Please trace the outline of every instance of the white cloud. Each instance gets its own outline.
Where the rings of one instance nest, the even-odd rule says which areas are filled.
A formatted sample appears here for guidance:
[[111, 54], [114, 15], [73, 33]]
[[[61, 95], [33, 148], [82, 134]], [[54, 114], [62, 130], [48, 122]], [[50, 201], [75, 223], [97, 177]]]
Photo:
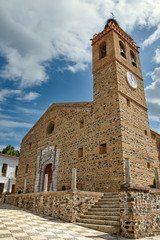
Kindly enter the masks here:
[[27, 114], [31, 115], [34, 114], [32, 115], [37, 115], [41, 116], [45, 111], [43, 110], [39, 110], [35, 108], [36, 109], [32, 108], [28, 108], [20, 107], [16, 107], [16, 108], [15, 112], [18, 113], [23, 113], [29, 115]]
[[6, 99], [6, 98], [10, 97], [14, 95], [20, 95], [21, 94], [21, 90], [16, 90], [4, 89], [0, 91], [0, 102], [4, 102]]
[[17, 119], [19, 118], [11, 116], [1, 113], [0, 114], [0, 118], [3, 119]]
[[[10, 144], [13, 145], [12, 142], [18, 141], [19, 143], [24, 136], [22, 133], [17, 131], [17, 128], [16, 130], [9, 128], [10, 129], [0, 130], [0, 141], [2, 144], [0, 146], [4, 147], [3, 148]], [[17, 150], [20, 147], [16, 147]], [[6, 141], [6, 146], [5, 144]]]
[[15, 98], [18, 100], [31, 101], [37, 99], [40, 95], [40, 94], [36, 92], [32, 92], [26, 93], [20, 90], [19, 90], [4, 89], [0, 91], [0, 102], [2, 102], [6, 101], [7, 98], [13, 97], [18, 95], [19, 96]]
[[0, 151], [2, 151], [6, 146], [7, 145], [0, 145]]
[[145, 40], [142, 44], [142, 48], [143, 48], [152, 44], [158, 39], [160, 38], [160, 26], [157, 27], [157, 28], [152, 35], [151, 35], [146, 39]]
[[30, 128], [34, 125], [33, 124], [22, 122], [12, 121], [4, 119], [6, 120], [2, 119], [0, 119], [0, 127], [1, 129], [8, 128]]
[[19, 100], [31, 101], [36, 99], [41, 95], [39, 93], [33, 92], [29, 92], [29, 93], [25, 95], [22, 97], [17, 97], [18, 101]]
[[150, 85], [145, 88], [147, 103], [149, 111], [149, 118], [154, 121], [156, 122], [160, 122], [160, 66], [159, 68], [155, 68], [154, 70], [150, 75], [153, 81]]
[[153, 56], [153, 60], [157, 63], [160, 63], [160, 49], [158, 47], [155, 52], [156, 53], [154, 57]]
[[[5, 56], [8, 62], [1, 71], [0, 75], [7, 79], [17, 82], [21, 88], [37, 85], [40, 85], [48, 80], [49, 76], [47, 74], [46, 65], [54, 59], [61, 58], [69, 62], [67, 63], [65, 69], [75, 72], [79, 70], [84, 70], [89, 62], [91, 62], [91, 49], [89, 39], [96, 32], [103, 29], [104, 24], [104, 20], [111, 16], [110, 12], [113, 11], [122, 28], [129, 30], [133, 29], [136, 24], [152, 26], [156, 26], [160, 19], [159, 8], [160, 10], [160, 4], [159, 0], [128, 1], [124, 0], [119, 1], [107, 0], [91, 0], [62, 0], [56, 1], [44, 0], [29, 0], [25, 1], [17, 0], [0, 0], [0, 50], [1, 54]], [[159, 35], [155, 30], [155, 33], [147, 39], [144, 45], [151, 44]]]

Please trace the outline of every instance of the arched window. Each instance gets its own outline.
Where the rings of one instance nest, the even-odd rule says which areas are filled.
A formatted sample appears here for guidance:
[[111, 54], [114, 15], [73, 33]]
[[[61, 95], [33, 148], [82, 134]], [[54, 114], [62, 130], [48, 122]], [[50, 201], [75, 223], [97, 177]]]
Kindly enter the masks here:
[[136, 60], [134, 53], [131, 51], [130, 50], [131, 61], [133, 66], [137, 67]]
[[100, 59], [105, 57], [106, 55], [106, 43], [104, 41], [100, 46]]
[[120, 51], [121, 57], [122, 55], [125, 59], [126, 58], [126, 54], [124, 46], [122, 42], [120, 42]]

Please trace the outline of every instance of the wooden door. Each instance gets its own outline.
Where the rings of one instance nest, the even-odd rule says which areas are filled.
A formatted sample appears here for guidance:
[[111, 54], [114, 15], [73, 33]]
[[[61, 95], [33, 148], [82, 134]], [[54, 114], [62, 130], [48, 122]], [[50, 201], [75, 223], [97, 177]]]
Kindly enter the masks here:
[[52, 179], [52, 164], [48, 164], [46, 167], [45, 172], [45, 174], [48, 174], [48, 183], [47, 190], [49, 191], [51, 185]]
[[12, 184], [12, 192], [10, 193], [14, 193], [15, 191], [15, 184]]

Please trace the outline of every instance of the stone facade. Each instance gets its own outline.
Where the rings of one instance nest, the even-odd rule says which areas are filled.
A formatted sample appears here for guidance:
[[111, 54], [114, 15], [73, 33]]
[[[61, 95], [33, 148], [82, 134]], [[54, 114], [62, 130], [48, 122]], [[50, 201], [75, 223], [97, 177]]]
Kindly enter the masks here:
[[58, 155], [58, 151], [56, 147], [56, 146], [49, 147], [48, 145], [48, 148], [44, 149], [40, 154], [40, 155], [37, 160], [37, 164], [38, 166], [36, 175], [36, 179], [35, 183], [34, 192], [39, 192], [43, 191], [44, 177], [44, 175], [45, 169], [48, 164], [52, 164], [52, 179], [49, 191], [56, 191], [56, 186], [57, 168]]
[[146, 189], [142, 188], [132, 187], [133, 188], [126, 189], [122, 189], [120, 192], [120, 204], [121, 232], [123, 236], [136, 239], [138, 238], [156, 235], [160, 235], [160, 190]]
[[[151, 186], [155, 177], [155, 168], [159, 169], [158, 149], [157, 144], [160, 138], [159, 134], [155, 133], [155, 140], [151, 135], [149, 124], [140, 63], [138, 49], [132, 38], [128, 35], [117, 25], [114, 22], [110, 21], [106, 29], [100, 33], [93, 36], [92, 44], [93, 58], [93, 63], [94, 101], [90, 102], [53, 104], [50, 107], [22, 140], [18, 174], [16, 188], [16, 192], [23, 191], [25, 179], [27, 180], [27, 191], [32, 192], [43, 191], [45, 168], [48, 163], [52, 164], [52, 184], [50, 187], [50, 192], [54, 190], [71, 189], [72, 169], [77, 168], [77, 189], [81, 190], [102, 192], [113, 191], [117, 191], [126, 181], [125, 163], [126, 159], [130, 159], [131, 183], [142, 186]], [[130, 71], [135, 77], [137, 81], [137, 88], [130, 87], [125, 74]], [[43, 153], [52, 157], [47, 160], [43, 160]], [[135, 62], [131, 61], [131, 52], [134, 56]], [[124, 54], [120, 53], [123, 45]], [[50, 156], [48, 152], [54, 150]], [[51, 143], [48, 150], [48, 141]], [[56, 161], [56, 168], [53, 167]], [[39, 164], [44, 161], [44, 164]]]

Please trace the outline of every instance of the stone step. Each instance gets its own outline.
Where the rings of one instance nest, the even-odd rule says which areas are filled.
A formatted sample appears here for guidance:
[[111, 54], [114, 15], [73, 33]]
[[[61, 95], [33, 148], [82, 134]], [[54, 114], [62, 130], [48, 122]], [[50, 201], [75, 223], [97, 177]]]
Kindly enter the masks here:
[[119, 202], [119, 199], [115, 198], [103, 198], [98, 201], [99, 202]]
[[105, 205], [110, 204], [108, 205], [118, 204], [119, 205], [120, 204], [119, 201], [112, 202], [110, 201], [98, 201], [98, 202], [94, 204], [96, 205]]
[[102, 208], [101, 211], [94, 211], [94, 210], [86, 212], [85, 215], [93, 215], [108, 216], [120, 216], [120, 212], [119, 211], [115, 212], [110, 212], [112, 211], [109, 212], [105, 211], [107, 212], [102, 211]]
[[100, 208], [96, 207], [98, 208], [92, 208], [87, 211], [89, 212], [93, 212], [91, 211], [97, 212], [95, 211], [100, 212], [118, 212], [121, 210], [118, 208]]
[[89, 228], [104, 232], [109, 233], [115, 234], [120, 232], [120, 227], [112, 226], [102, 225], [90, 224], [84, 223], [80, 223], [76, 222], [75, 224]]
[[107, 195], [109, 196], [104, 196], [100, 199], [107, 199], [105, 198], [110, 199], [119, 199], [119, 198], [118, 194], [116, 197], [116, 195], [112, 196], [114, 195]]
[[118, 193], [116, 192], [105, 192], [104, 195], [118, 195]]
[[104, 205], [101, 204], [97, 205], [92, 206], [92, 208], [90, 209], [97, 208], [114, 208], [117, 209], [115, 208], [119, 209], [119, 204], [108, 204]]
[[102, 198], [105, 197], [111, 197], [115, 198], [115, 197], [119, 198], [119, 195], [116, 193], [105, 193]]
[[120, 204], [119, 206], [119, 203], [114, 204], [116, 203], [111, 204], [107, 204], [97, 203], [93, 206], [91, 207], [94, 208], [98, 208], [96, 207], [101, 208], [119, 208]]
[[105, 220], [93, 219], [87, 219], [83, 218], [85, 219], [79, 218], [81, 219], [77, 219], [77, 222], [90, 224], [103, 225], [116, 226], [120, 226], [120, 222], [118, 221]]
[[91, 215], [87, 214], [89, 215], [79, 215], [79, 218], [82, 219], [82, 218], [89, 219], [105, 220], [115, 220], [119, 221], [120, 220], [120, 216], [111, 216], [107, 215], [109, 216], [103, 215]]

